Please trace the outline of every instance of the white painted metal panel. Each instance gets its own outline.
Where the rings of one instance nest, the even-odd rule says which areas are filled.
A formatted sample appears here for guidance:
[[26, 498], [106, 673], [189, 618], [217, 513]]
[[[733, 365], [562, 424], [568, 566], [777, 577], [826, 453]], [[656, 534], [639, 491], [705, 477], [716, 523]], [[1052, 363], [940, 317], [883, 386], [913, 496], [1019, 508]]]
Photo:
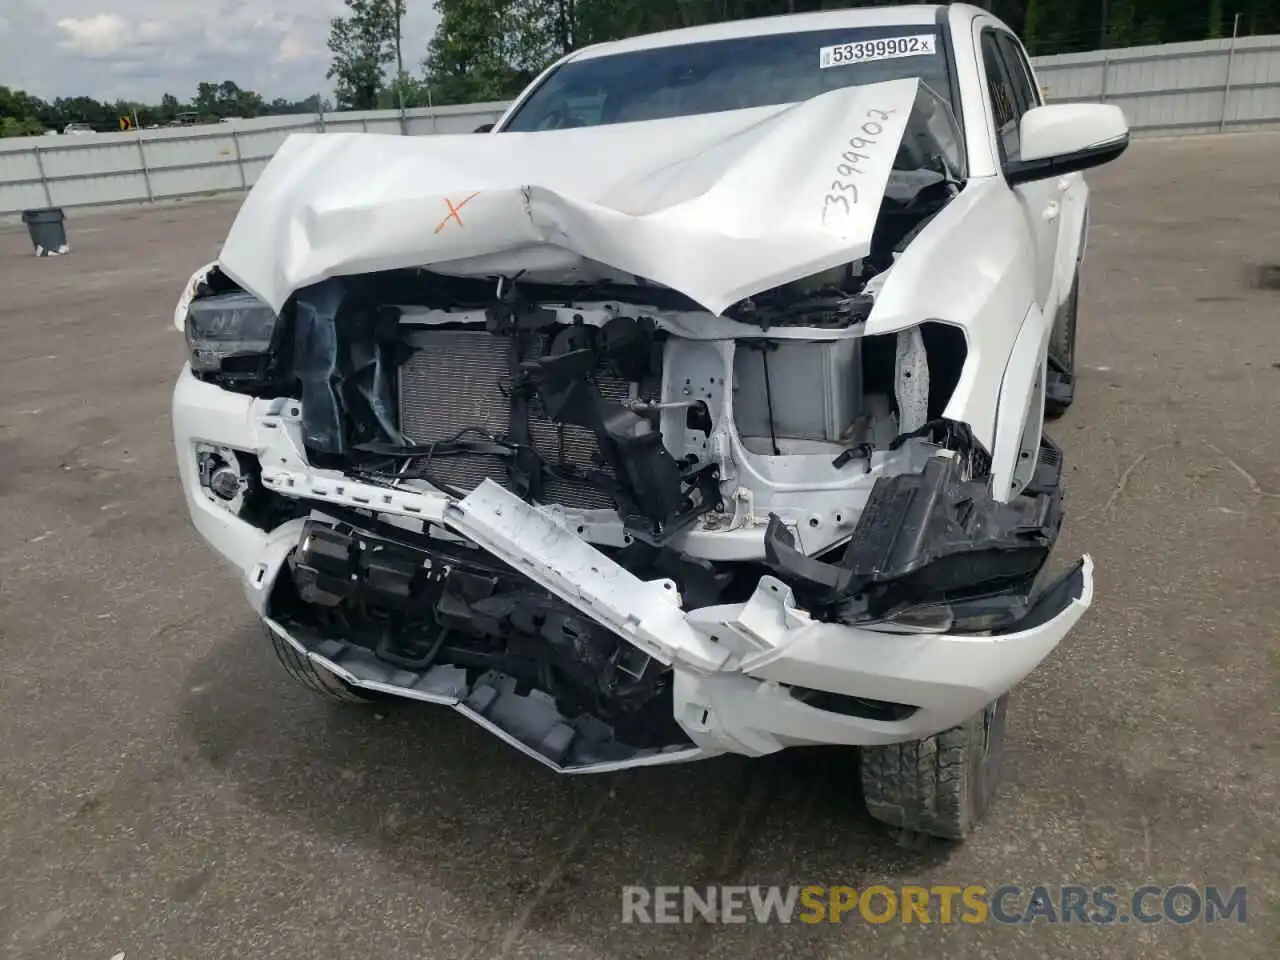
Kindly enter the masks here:
[[235, 163], [236, 158], [235, 143], [230, 131], [211, 136], [153, 139], [143, 141], [148, 167], [161, 168], [181, 166], [194, 167], [209, 164]]
[[257, 180], [269, 161], [270, 159], [246, 160], [244, 164], [245, 176], [247, 185], [251, 187]]
[[141, 172], [132, 173], [99, 175], [72, 179], [50, 181], [50, 190], [53, 206], [64, 207], [147, 200], [146, 182]]
[[[1238, 88], [1233, 89], [1228, 99], [1226, 115], [1228, 124], [1249, 124], [1255, 127], [1260, 124], [1276, 125], [1276, 119], [1280, 114], [1280, 83], [1267, 87]], [[1280, 170], [1280, 156], [1276, 161], [1277, 170]]]
[[282, 129], [270, 130], [246, 131], [239, 136], [239, 140], [242, 158], [248, 163], [256, 159], [269, 159], [291, 134], [298, 133], [307, 133], [322, 132], [317, 124], [313, 122], [305, 125], [290, 126]]
[[20, 183], [6, 183], [0, 182], [0, 212], [7, 211], [19, 211], [28, 209], [48, 207], [43, 185], [38, 181], [28, 181]]
[[1036, 73], [1046, 100], [1050, 101], [1065, 100], [1079, 100], [1099, 97], [1102, 92], [1102, 67], [1093, 65], [1071, 66], [1057, 67], [1036, 67]]
[[363, 118], [356, 113], [349, 114], [329, 114], [324, 119], [324, 132], [330, 133], [341, 132], [362, 132], [364, 127]]
[[149, 173], [153, 194], [156, 198], [173, 197], [240, 190], [243, 186], [239, 165], [233, 162], [207, 166], [170, 169], [154, 169]]
[[[41, 153], [45, 176], [51, 179], [70, 177], [94, 177], [117, 172], [125, 172], [140, 169], [141, 163], [136, 139], [122, 138], [104, 142], [67, 144], [60, 144], [58, 148], [42, 149]], [[79, 137], [68, 137], [67, 140], [79, 140]]]
[[501, 112], [494, 114], [458, 114], [442, 115], [437, 118], [434, 125], [436, 133], [445, 134], [454, 134], [471, 133], [482, 124], [494, 122], [501, 117]]
[[28, 149], [23, 151], [0, 150], [0, 184], [26, 180], [40, 180], [41, 173], [35, 150]]
[[1243, 83], [1264, 83], [1271, 82], [1280, 83], [1280, 51], [1271, 51], [1251, 49], [1237, 51], [1232, 68], [1232, 85]]

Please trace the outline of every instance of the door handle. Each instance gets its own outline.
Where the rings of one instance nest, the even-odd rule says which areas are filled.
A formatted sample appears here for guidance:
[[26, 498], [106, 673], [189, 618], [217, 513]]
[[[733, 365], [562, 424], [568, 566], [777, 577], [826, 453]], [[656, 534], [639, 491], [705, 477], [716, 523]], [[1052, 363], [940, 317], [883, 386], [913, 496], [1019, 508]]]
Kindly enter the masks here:
[[1053, 201], [1048, 204], [1045, 209], [1043, 215], [1045, 220], [1051, 222], [1059, 218], [1061, 208], [1059, 203]]

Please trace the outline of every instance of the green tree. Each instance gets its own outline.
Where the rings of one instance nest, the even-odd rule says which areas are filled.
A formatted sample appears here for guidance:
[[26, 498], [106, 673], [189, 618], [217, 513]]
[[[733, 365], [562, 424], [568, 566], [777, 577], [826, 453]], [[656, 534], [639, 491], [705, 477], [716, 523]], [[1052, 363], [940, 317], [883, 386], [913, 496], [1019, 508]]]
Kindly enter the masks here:
[[0, 86], [0, 117], [16, 119], [25, 118], [31, 115], [30, 99], [24, 90], [12, 90], [5, 86]]
[[1208, 12], [1207, 17], [1208, 23], [1207, 34], [1208, 38], [1218, 38], [1222, 36], [1224, 13], [1224, 5], [1223, 0], [1208, 0]]
[[1034, 57], [1038, 52], [1040, 38], [1039, 9], [1038, 0], [1027, 0], [1027, 4], [1024, 14], [1024, 22], [1021, 32], [1023, 42], [1028, 52]]
[[196, 111], [205, 116], [215, 116], [218, 110], [219, 90], [219, 85], [215, 83], [202, 81], [197, 84], [197, 94], [191, 103]]
[[405, 9], [405, 0], [343, 0], [349, 13], [332, 19], [328, 47], [334, 56], [326, 77], [334, 80], [339, 108], [374, 109], [386, 87], [385, 67], [394, 62], [397, 66], [396, 76], [402, 76], [401, 22]]
[[262, 115], [265, 110], [265, 104], [262, 96], [251, 90], [240, 90], [236, 96], [234, 115], [239, 117], [250, 118]]
[[437, 0], [436, 7], [441, 19], [430, 45], [426, 62], [427, 80], [436, 103], [460, 103], [499, 100], [514, 96], [561, 51], [557, 38], [558, 10], [550, 0]]
[[177, 97], [166, 92], [162, 97], [160, 105], [155, 115], [157, 124], [166, 124], [172, 121], [176, 116], [179, 111], [180, 107]]
[[405, 0], [391, 0], [394, 32], [393, 43], [396, 67], [395, 83], [402, 84], [406, 76], [403, 60], [402, 35], [402, 25], [405, 14]]
[[[201, 82], [197, 84], [197, 94], [192, 104], [195, 110], [205, 119], [239, 117], [253, 117], [261, 115], [265, 109], [263, 98], [257, 92], [240, 88], [234, 81], [225, 80], [219, 83]], [[172, 107], [175, 113], [179, 111], [174, 97]]]
[[378, 104], [379, 109], [397, 109], [402, 105], [407, 108], [430, 106], [434, 101], [429, 84], [425, 79], [416, 78], [406, 72], [397, 79], [393, 79], [380, 96]]
[[0, 116], [0, 138], [35, 136], [45, 133], [45, 128], [39, 120], [33, 117], [16, 118], [9, 116]]

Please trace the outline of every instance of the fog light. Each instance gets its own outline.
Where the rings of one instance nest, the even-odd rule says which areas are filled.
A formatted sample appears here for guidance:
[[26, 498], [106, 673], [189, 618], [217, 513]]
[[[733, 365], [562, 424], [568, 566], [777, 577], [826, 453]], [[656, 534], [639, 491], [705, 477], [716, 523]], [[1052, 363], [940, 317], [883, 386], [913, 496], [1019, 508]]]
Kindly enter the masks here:
[[237, 471], [229, 465], [225, 465], [215, 468], [209, 478], [208, 487], [216, 496], [225, 501], [231, 501], [239, 494], [241, 487], [241, 480]]
[[201, 488], [210, 501], [237, 515], [241, 515], [258, 490], [257, 479], [257, 462], [249, 456], [226, 447], [197, 443], [195, 449], [199, 482]]

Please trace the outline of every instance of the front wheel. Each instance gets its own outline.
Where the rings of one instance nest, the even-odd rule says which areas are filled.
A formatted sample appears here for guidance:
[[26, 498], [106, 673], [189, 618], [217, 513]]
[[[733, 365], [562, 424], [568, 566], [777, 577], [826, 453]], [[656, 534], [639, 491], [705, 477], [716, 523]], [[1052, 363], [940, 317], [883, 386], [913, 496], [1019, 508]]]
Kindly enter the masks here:
[[899, 828], [946, 839], [963, 840], [985, 816], [997, 793], [1000, 777], [1008, 694], [960, 725], [920, 740], [861, 749], [860, 774], [866, 808], [875, 819]]

